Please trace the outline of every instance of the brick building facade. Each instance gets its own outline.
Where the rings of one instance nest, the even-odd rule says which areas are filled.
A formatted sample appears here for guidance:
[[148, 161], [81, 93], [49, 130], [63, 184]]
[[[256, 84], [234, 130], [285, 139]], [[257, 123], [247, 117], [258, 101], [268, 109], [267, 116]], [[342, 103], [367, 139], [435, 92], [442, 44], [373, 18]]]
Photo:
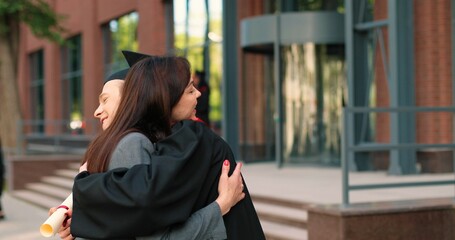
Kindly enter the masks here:
[[[79, 35], [81, 39], [81, 50], [82, 90], [82, 121], [89, 123], [93, 121], [93, 112], [98, 104], [98, 95], [102, 86], [105, 71], [103, 63], [103, 39], [101, 26], [112, 20], [132, 12], [137, 12], [140, 16], [137, 28], [137, 40], [139, 44], [139, 51], [147, 53], [166, 54], [167, 41], [165, 27], [165, 7], [162, 0], [146, 0], [128, 1], [116, 0], [82, 1], [72, 0], [68, 1], [58, 0], [50, 0], [50, 4], [58, 13], [65, 16], [62, 22], [66, 31], [62, 35], [67, 39]], [[62, 99], [66, 93], [62, 92], [62, 47], [57, 44], [38, 39], [28, 30], [24, 26], [21, 36], [19, 63], [19, 73], [18, 80], [23, 113], [25, 120], [33, 120], [32, 111], [37, 107], [31, 97], [30, 91], [31, 87], [31, 54], [41, 50], [43, 54], [44, 85], [44, 119], [49, 122], [67, 119], [63, 114]], [[46, 134], [55, 134], [62, 130], [52, 125], [46, 125], [45, 130]], [[92, 134], [98, 130], [97, 124], [87, 124], [86, 134]]]
[[[303, 40], [299, 42], [281, 42], [278, 64], [273, 42], [253, 45], [242, 45], [242, 26], [249, 24], [249, 19], [273, 17], [277, 10], [274, 1], [252, 0], [243, 2], [236, 1], [238, 48], [234, 50], [238, 52], [237, 66], [238, 72], [236, 94], [228, 97], [238, 98], [238, 112], [224, 114], [235, 114], [238, 118], [240, 158], [253, 161], [272, 160], [277, 158], [277, 151], [282, 151], [285, 162], [306, 162], [340, 165], [341, 110], [348, 99], [346, 88], [344, 45], [338, 41], [328, 42], [319, 42]], [[84, 124], [83, 134], [92, 135], [99, 131], [98, 123], [93, 122], [93, 112], [97, 105], [99, 91], [102, 86], [102, 80], [109, 71], [106, 59], [106, 50], [111, 41], [106, 36], [103, 28], [113, 20], [134, 12], [138, 17], [136, 36], [138, 51], [151, 54], [165, 54], [174, 50], [174, 34], [173, 9], [172, 1], [154, 0], [137, 0], [133, 1], [115, 0], [82, 1], [74, 0], [50, 0], [51, 5], [57, 12], [66, 16], [63, 24], [67, 30], [63, 35], [68, 40], [76, 38], [75, 43], [80, 45], [80, 66], [70, 71], [65, 70], [70, 63], [64, 57], [72, 52], [62, 46], [35, 38], [24, 26], [21, 36], [18, 79], [23, 116], [27, 120], [36, 120], [36, 94], [31, 93], [36, 80], [44, 88], [42, 118], [48, 122], [57, 122], [74, 117], [79, 118]], [[415, 100], [415, 106], [449, 106], [453, 105], [452, 47], [451, 0], [424, 1], [414, 0], [413, 5]], [[416, 143], [452, 143], [453, 118], [451, 113], [418, 113], [416, 120]], [[337, 5], [341, 1], [315, 1], [327, 3], [318, 7], [302, 4], [306, 1], [283, 1], [280, 11], [284, 20], [287, 15], [317, 13], [327, 11], [343, 16], [343, 4]], [[390, 105], [390, 94], [382, 59], [376, 54], [374, 74], [375, 78], [375, 106], [386, 107]], [[382, 144], [390, 141], [390, 119], [388, 114], [377, 114], [374, 140]], [[64, 91], [68, 79], [81, 78], [81, 106], [65, 100], [70, 93]], [[374, 1], [374, 19], [387, 19], [388, 1]], [[282, 96], [277, 96], [274, 64], [281, 65]], [[40, 129], [47, 135], [65, 133], [58, 124], [47, 124]], [[310, 24], [288, 25], [294, 37], [298, 35], [305, 39], [306, 33], [299, 28]], [[42, 58], [42, 77], [35, 77], [36, 58]], [[277, 115], [277, 98], [282, 98], [284, 112], [282, 116]], [[69, 107], [77, 108], [81, 113], [75, 117], [64, 110]], [[282, 123], [284, 129], [281, 138], [277, 132], [276, 122]], [[264, 25], [264, 32], [275, 32], [271, 25]], [[384, 35], [386, 40], [388, 35], [386, 29]], [[318, 25], [321, 32], [325, 29]], [[312, 26], [306, 30], [316, 29]]]

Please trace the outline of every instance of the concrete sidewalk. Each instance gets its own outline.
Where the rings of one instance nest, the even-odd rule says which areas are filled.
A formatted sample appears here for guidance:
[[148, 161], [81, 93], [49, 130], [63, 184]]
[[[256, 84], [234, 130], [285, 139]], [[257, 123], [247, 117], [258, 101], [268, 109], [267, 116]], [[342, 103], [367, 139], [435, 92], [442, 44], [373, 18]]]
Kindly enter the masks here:
[[[341, 203], [341, 168], [312, 167], [304, 166], [285, 166], [279, 170], [273, 163], [255, 163], [243, 165], [242, 173], [252, 194], [271, 196], [305, 202], [325, 204]], [[2, 197], [6, 219], [0, 221], [0, 240], [20, 240], [59, 239], [58, 237], [48, 238], [42, 237], [39, 232], [39, 227], [47, 218], [47, 209], [43, 209], [11, 197], [7, 191]], [[351, 197], [351, 202], [360, 202], [383, 201], [430, 198], [455, 197], [455, 185], [449, 185], [432, 187], [416, 187], [360, 191], [352, 192]], [[435, 174], [400, 176], [389, 176], [384, 172], [351, 173], [350, 181], [355, 184], [416, 181], [455, 180], [454, 174]]]
[[[287, 166], [278, 169], [274, 163], [254, 163], [252, 164], [245, 164], [242, 169], [242, 173], [251, 193], [256, 194], [305, 202], [309, 203], [332, 204], [342, 203], [342, 175], [341, 168], [315, 167], [297, 165]], [[372, 190], [350, 191], [350, 203], [371, 202], [401, 200], [435, 198], [455, 197], [455, 185], [440, 185], [442, 186], [410, 187], [393, 188]], [[453, 173], [409, 175], [403, 176], [390, 176], [385, 172], [378, 171], [376, 172], [350, 172], [350, 184], [366, 184], [401, 183], [405, 182], [455, 180], [455, 176]]]
[[22, 201], [12, 197], [8, 192], [4, 192], [1, 199], [6, 218], [0, 221], [0, 240], [28, 240], [51, 239], [60, 239], [56, 237], [47, 238], [42, 236], [39, 231], [40, 225], [47, 219], [48, 211], [38, 207]]

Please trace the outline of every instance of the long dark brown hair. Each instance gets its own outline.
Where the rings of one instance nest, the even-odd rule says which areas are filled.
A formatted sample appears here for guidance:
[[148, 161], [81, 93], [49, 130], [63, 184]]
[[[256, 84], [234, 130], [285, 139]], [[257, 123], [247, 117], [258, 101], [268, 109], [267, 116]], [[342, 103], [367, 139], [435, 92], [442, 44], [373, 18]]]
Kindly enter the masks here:
[[107, 129], [95, 138], [89, 146], [84, 156], [83, 163], [88, 161], [87, 170], [92, 173], [107, 171], [112, 153], [122, 137], [131, 132], [140, 132], [147, 136], [152, 142], [156, 142], [168, 136], [171, 132], [171, 118], [172, 108], [177, 104], [190, 80], [190, 64], [185, 58], [174, 56], [153, 56], [142, 60], [137, 63], [131, 68], [126, 77], [124, 86], [122, 91], [120, 103], [115, 116], [110, 125]]

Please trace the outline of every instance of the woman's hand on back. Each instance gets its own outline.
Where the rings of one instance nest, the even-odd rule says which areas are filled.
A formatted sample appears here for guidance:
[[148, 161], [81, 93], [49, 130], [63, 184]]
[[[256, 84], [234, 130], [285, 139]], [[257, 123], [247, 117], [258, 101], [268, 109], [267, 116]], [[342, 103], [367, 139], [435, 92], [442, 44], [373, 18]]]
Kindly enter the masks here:
[[242, 163], [237, 163], [236, 167], [234, 171], [231, 176], [228, 176], [229, 171], [230, 167], [230, 162], [226, 159], [223, 164], [220, 178], [218, 188], [219, 195], [216, 201], [220, 207], [222, 215], [227, 214], [232, 207], [245, 197], [245, 193], [243, 191], [244, 186], [243, 183], [243, 179], [241, 175], [241, 171]]

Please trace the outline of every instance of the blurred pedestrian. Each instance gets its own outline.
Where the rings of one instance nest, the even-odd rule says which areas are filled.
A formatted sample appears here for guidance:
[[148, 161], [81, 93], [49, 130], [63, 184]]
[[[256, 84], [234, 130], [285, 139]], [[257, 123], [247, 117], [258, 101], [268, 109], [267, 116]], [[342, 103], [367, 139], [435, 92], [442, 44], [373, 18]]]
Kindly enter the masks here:
[[2, 207], [1, 200], [2, 195], [4, 186], [4, 175], [5, 171], [4, 164], [4, 159], [1, 142], [0, 140], [0, 220], [4, 219], [5, 217]]
[[198, 102], [196, 108], [196, 116], [201, 120], [208, 126], [210, 126], [209, 113], [209, 99], [210, 91], [209, 86], [205, 78], [206, 76], [205, 72], [203, 71], [198, 71], [196, 70], [193, 76], [193, 80], [196, 88], [198, 89], [201, 94], [202, 95], [198, 98]]

